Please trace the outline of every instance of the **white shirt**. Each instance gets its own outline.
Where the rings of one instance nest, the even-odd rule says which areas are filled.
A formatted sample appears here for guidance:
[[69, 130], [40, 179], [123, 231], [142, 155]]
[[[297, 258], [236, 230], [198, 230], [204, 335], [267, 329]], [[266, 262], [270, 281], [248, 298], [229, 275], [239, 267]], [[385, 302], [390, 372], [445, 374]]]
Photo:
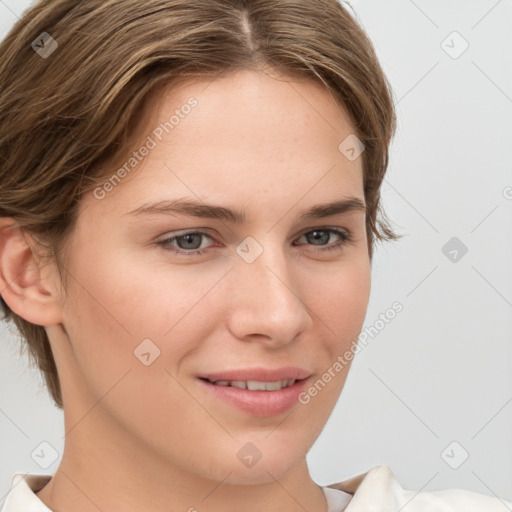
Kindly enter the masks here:
[[[512, 502], [462, 489], [453, 489], [438, 491], [416, 491], [403, 489], [387, 465], [375, 467], [364, 473], [338, 483], [322, 487], [328, 504], [328, 512], [512, 512]], [[52, 512], [35, 494], [51, 480], [51, 475], [16, 473], [12, 479], [12, 486], [7, 496], [1, 512]]]

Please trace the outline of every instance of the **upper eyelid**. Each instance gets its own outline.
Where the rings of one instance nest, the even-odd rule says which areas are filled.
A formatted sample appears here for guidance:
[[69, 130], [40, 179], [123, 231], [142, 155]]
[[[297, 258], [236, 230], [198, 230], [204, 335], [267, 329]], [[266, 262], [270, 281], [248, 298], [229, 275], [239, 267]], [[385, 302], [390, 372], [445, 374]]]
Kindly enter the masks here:
[[[173, 240], [189, 234], [194, 234], [205, 235], [215, 241], [215, 236], [211, 234], [209, 228], [191, 228], [189, 229], [181, 230], [164, 235], [161, 239], [159, 236], [159, 241], [163, 242], [167, 240]], [[320, 231], [324, 230], [329, 231], [340, 236], [344, 233], [348, 237], [352, 237], [352, 232], [348, 229], [343, 227], [337, 226], [321, 226], [319, 227], [313, 227], [307, 228], [296, 235], [296, 238], [300, 238], [306, 234], [315, 231]]]
[[[209, 236], [214, 237], [215, 236], [211, 234], [213, 230], [207, 227], [199, 227], [197, 228], [185, 228], [182, 230], [173, 231], [160, 236], [170, 238], [182, 236], [189, 234], [205, 234]], [[300, 231], [299, 235], [295, 236], [301, 236], [312, 231], [319, 230], [317, 231], [326, 230], [336, 230], [343, 231], [349, 233], [352, 231], [345, 227], [329, 225], [323, 226], [318, 226], [306, 228]]]

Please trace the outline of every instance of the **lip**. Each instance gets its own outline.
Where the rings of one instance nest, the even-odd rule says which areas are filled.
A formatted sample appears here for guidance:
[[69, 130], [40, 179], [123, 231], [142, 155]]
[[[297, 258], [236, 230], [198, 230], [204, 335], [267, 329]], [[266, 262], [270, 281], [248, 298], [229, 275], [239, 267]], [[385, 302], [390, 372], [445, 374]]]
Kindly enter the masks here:
[[[254, 416], [265, 417], [271, 417], [284, 413], [299, 403], [298, 397], [306, 386], [311, 373], [304, 369], [292, 367], [273, 369], [258, 368], [239, 370], [234, 370], [203, 375], [198, 377], [198, 381], [208, 394], [226, 403]], [[280, 380], [293, 379], [298, 380], [292, 386], [275, 391], [251, 390], [227, 386], [216, 385], [205, 379], [214, 380], [240, 380], [245, 381], [250, 380], [264, 382], [274, 382]]]
[[207, 379], [213, 381], [225, 380], [230, 381], [248, 381], [273, 382], [281, 380], [301, 380], [310, 376], [312, 373], [305, 369], [297, 367], [287, 367], [272, 369], [259, 367], [257, 368], [237, 369], [220, 372], [204, 374], [197, 376], [203, 379]]

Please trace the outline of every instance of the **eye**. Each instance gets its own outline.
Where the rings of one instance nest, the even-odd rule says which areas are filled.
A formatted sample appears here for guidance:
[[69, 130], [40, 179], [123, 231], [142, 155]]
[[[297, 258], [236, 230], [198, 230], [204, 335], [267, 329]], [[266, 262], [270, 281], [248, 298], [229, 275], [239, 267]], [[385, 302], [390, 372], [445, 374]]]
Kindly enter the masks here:
[[[182, 254], [191, 256], [204, 254], [208, 250], [201, 244], [200, 240], [205, 238], [214, 239], [203, 231], [191, 231], [159, 241], [157, 245], [162, 247], [164, 250], [172, 252], [176, 254]], [[336, 228], [318, 228], [304, 233], [299, 239], [305, 238], [307, 242], [321, 247], [318, 249], [313, 250], [319, 253], [332, 250], [341, 250], [343, 246], [352, 241], [352, 236], [349, 231]], [[338, 242], [327, 244], [332, 235], [339, 236]], [[305, 245], [303, 244], [294, 244], [297, 245]], [[321, 246], [326, 245], [326, 247]]]
[[[195, 231], [193, 232], [189, 232], [171, 237], [158, 242], [158, 245], [162, 246], [166, 250], [179, 254], [196, 255], [200, 255], [207, 251], [200, 249], [201, 243], [198, 245], [197, 241], [203, 237], [211, 238], [208, 234], [202, 231]], [[186, 249], [181, 251], [175, 249], [174, 242], [176, 242], [179, 249]]]
[[352, 241], [352, 237], [350, 233], [346, 230], [342, 230], [337, 228], [320, 228], [308, 232], [304, 234], [301, 238], [305, 237], [308, 242], [312, 242], [323, 241], [327, 242], [332, 234], [341, 238], [338, 242], [328, 245], [324, 248], [316, 249], [317, 252], [322, 252], [332, 250], [340, 250], [343, 246]]

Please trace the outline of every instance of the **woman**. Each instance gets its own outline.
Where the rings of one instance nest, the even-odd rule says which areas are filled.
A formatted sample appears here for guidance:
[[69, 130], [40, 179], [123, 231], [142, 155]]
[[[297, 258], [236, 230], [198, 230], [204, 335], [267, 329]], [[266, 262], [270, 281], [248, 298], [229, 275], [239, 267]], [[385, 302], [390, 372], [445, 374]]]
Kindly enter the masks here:
[[402, 489], [388, 466], [378, 466], [361, 475], [323, 488], [310, 477], [305, 456], [324, 426], [342, 390], [369, 301], [372, 253], [376, 241], [396, 238], [380, 207], [380, 190], [396, 123], [391, 90], [365, 33], [337, 0], [210, 0], [90, 1], [42, 0], [24, 15], [1, 45], [0, 84], [0, 184], [0, 285], [5, 313], [18, 327], [43, 373], [54, 402], [64, 410], [66, 437], [62, 461], [54, 475], [16, 475], [2, 512], [29, 510], [86, 512], [90, 510], [287, 511], [500, 511], [511, 505], [497, 498], [460, 490], [419, 493]]

